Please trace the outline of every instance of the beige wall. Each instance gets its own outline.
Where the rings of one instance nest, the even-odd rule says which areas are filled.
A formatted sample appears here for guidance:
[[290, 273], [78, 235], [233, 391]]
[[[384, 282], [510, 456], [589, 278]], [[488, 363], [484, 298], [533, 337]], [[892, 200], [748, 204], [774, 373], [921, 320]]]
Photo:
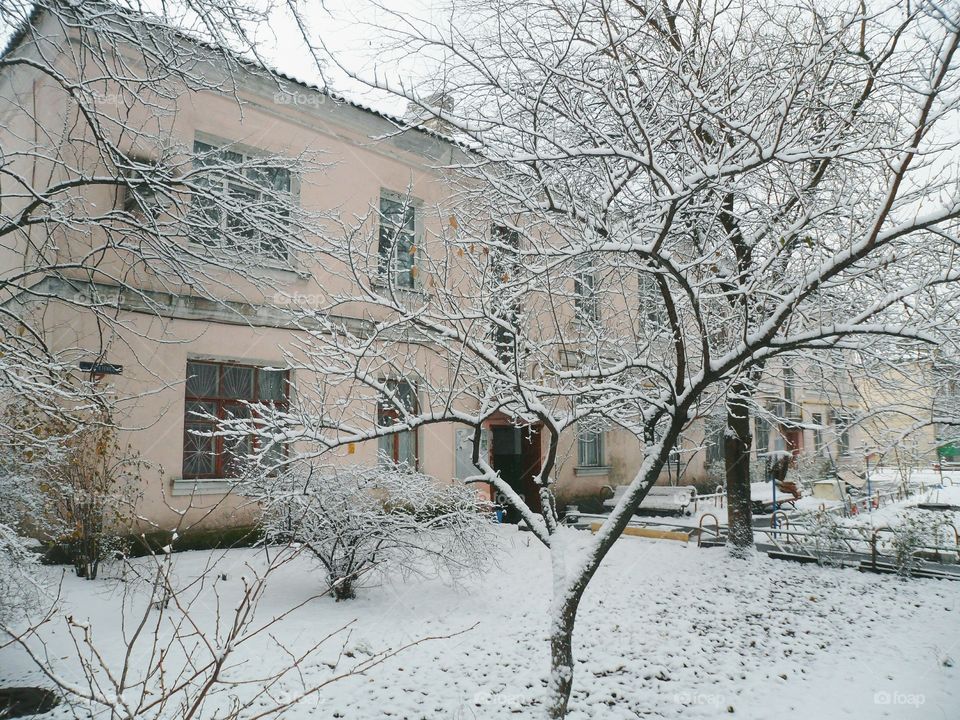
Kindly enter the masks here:
[[[45, 308], [50, 336], [66, 347], [74, 347], [77, 359], [103, 353], [109, 362], [123, 365], [123, 375], [100, 378], [100, 388], [116, 397], [116, 418], [122, 429], [121, 444], [128, 444], [146, 465], [142, 478], [141, 515], [164, 528], [178, 523], [179, 513], [186, 513], [186, 524], [214, 525], [247, 523], [255, 516], [255, 508], [239, 496], [224, 497], [221, 490], [210, 493], [208, 483], [182, 480], [186, 368], [188, 360], [232, 361], [261, 366], [284, 366], [293, 335], [290, 330], [164, 318], [138, 313], [123, 313], [119, 318], [121, 330], [116, 327], [97, 327], [91, 315], [52, 303]], [[425, 473], [449, 481], [454, 475], [454, 425], [446, 424], [420, 428], [420, 468]], [[345, 447], [329, 454], [350, 463], [376, 464], [377, 441], [356, 444], [352, 452]], [[307, 391], [316, 384], [316, 378], [296, 369], [291, 376], [294, 392]]]

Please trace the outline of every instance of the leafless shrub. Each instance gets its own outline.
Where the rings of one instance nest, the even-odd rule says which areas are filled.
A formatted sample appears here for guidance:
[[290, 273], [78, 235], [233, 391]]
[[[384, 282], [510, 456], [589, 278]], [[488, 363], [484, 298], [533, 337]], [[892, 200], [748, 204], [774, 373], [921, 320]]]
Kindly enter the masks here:
[[403, 466], [387, 465], [378, 467], [298, 467], [245, 484], [242, 493], [261, 502], [268, 541], [280, 539], [302, 543], [324, 567], [334, 598], [342, 600], [354, 597], [358, 579], [375, 568], [393, 568], [405, 573], [420, 574], [429, 569], [443, 570], [455, 576], [465, 572], [477, 572], [489, 565], [495, 544], [489, 516], [473, 489], [460, 483], [444, 483]]

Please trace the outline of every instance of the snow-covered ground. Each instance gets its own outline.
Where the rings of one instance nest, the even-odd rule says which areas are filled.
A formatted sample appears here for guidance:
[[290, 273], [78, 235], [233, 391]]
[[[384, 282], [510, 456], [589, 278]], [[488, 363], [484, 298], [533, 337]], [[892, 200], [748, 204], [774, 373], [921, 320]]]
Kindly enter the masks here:
[[[960, 717], [960, 584], [929, 580], [911, 580], [774, 561], [761, 555], [745, 561], [731, 560], [723, 549], [700, 550], [677, 542], [624, 538], [617, 543], [587, 591], [574, 639], [577, 664], [570, 718], [754, 718], [947, 719]], [[365, 674], [338, 682], [285, 717], [305, 718], [508, 718], [538, 716], [547, 667], [546, 631], [550, 584], [547, 554], [529, 534], [502, 527], [506, 547], [498, 569], [454, 587], [439, 580], [397, 581], [362, 590], [357, 600], [337, 603], [325, 597], [310, 602], [272, 630], [289, 645], [301, 648], [355, 619], [348, 639], [329, 643], [321, 661], [303, 668], [303, 681], [314, 682], [374, 652], [424, 638], [466, 631], [450, 639], [425, 641]], [[91, 622], [102, 648], [119, 654], [120, 583], [109, 580], [87, 582], [68, 577], [64, 581], [65, 613]], [[304, 557], [276, 574], [259, 612], [266, 618], [317, 593], [322, 578]], [[217, 583], [226, 598], [240, 591], [245, 563], [262, 563], [262, 551], [235, 550], [220, 558], [218, 568], [228, 576]], [[8, 648], [0, 653], [0, 686], [46, 683], [19, 652]], [[69, 674], [72, 653], [61, 620], [45, 632], [53, 660]], [[252, 662], [236, 670], [253, 676], [282, 661], [266, 641], [248, 650]], [[183, 583], [201, 571], [211, 553], [193, 552], [177, 556], [177, 576]], [[204, 620], [211, 621], [214, 602], [209, 602]]]

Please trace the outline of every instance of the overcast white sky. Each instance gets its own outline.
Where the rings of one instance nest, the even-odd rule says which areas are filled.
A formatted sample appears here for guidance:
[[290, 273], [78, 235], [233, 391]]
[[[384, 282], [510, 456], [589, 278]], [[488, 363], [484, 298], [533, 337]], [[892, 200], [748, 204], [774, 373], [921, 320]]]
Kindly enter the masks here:
[[[395, 24], [391, 11], [426, 18], [441, 18], [443, 6], [449, 6], [449, 0], [385, 0], [378, 3], [365, 0], [309, 0], [299, 3], [300, 10], [309, 17], [317, 41], [322, 36], [323, 43], [344, 62], [354, 69], [370, 72], [376, 67], [382, 72], [397, 66], [385, 60], [383, 33], [375, 32], [373, 26]], [[265, 56], [271, 58], [278, 69], [301, 80], [321, 84], [315, 65], [300, 39], [300, 33], [289, 18], [278, 14], [269, 27], [261, 27], [258, 42]], [[330, 63], [325, 66], [325, 73], [334, 90], [392, 113], [401, 114], [405, 111], [405, 102], [387, 94], [371, 92], [366, 86], [351, 80]], [[0, 49], [14, 29], [0, 20]], [[140, 0], [146, 8], [161, 0]], [[29, 9], [24, 5], [17, 14], [26, 13]]]
[[[387, 0], [378, 6], [371, 2], [352, 0], [326, 0], [323, 4], [317, 3], [307, 10], [315, 33], [321, 37], [326, 46], [351, 68], [367, 73], [378, 72], [398, 73], [397, 65], [389, 60], [382, 34], [375, 30], [375, 26], [390, 26], [397, 22], [390, 12], [399, 12], [419, 17], [436, 19], [443, 16], [443, 8], [448, 5], [448, 0]], [[319, 83], [320, 79], [311, 58], [300, 41], [298, 31], [286, 20], [275, 24], [276, 38], [264, 36], [263, 40], [269, 56], [273, 58], [277, 68], [302, 80]], [[323, 69], [332, 89], [395, 114], [402, 114], [405, 109], [405, 102], [387, 94], [372, 91], [362, 84], [352, 80], [331, 63]]]

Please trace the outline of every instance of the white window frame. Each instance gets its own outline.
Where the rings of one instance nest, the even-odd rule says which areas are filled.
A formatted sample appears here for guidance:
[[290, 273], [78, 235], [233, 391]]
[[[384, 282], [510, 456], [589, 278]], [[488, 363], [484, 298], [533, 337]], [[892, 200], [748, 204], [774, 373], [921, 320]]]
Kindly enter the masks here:
[[[414, 196], [381, 187], [377, 200], [376, 214], [377, 218], [377, 284], [405, 291], [418, 291], [422, 288], [421, 261], [423, 254], [423, 202]], [[411, 209], [414, 215], [412, 245], [415, 250], [410, 267], [411, 284], [397, 282], [397, 270], [395, 266], [395, 245], [391, 245], [389, 263], [384, 267], [381, 254], [380, 242], [384, 224], [382, 206], [383, 200], [398, 203]]]
[[[270, 152], [235, 143], [203, 133], [197, 132], [194, 136], [192, 150], [195, 159], [197, 152], [196, 145], [200, 143], [213, 149], [231, 153], [239, 156], [241, 162], [262, 158], [270, 158]], [[264, 265], [281, 269], [291, 269], [295, 261], [292, 251], [286, 246], [282, 255], [264, 249], [258, 241], [261, 250], [256, 256]], [[202, 245], [216, 252], [228, 252], [222, 242], [227, 226], [230, 221], [229, 213], [221, 212], [218, 221], [220, 229], [220, 237], [215, 239], [195, 234], [190, 238], [192, 242]], [[259, 188], [251, 181], [251, 185], [241, 185], [229, 178], [222, 178], [222, 191], [227, 195], [232, 189], [263, 194], [265, 189]], [[299, 202], [300, 188], [299, 177], [289, 168], [282, 168], [288, 172], [288, 186], [287, 194], [293, 203]]]
[[596, 263], [592, 257], [586, 256], [580, 258], [574, 277], [574, 302], [577, 321], [583, 323], [596, 323], [600, 321], [599, 284]]
[[[605, 463], [606, 439], [604, 430], [578, 430], [577, 437], [577, 468], [594, 469], [607, 467]], [[585, 449], [587, 442], [593, 447], [587, 453]], [[587, 457], [588, 453], [593, 457]]]

